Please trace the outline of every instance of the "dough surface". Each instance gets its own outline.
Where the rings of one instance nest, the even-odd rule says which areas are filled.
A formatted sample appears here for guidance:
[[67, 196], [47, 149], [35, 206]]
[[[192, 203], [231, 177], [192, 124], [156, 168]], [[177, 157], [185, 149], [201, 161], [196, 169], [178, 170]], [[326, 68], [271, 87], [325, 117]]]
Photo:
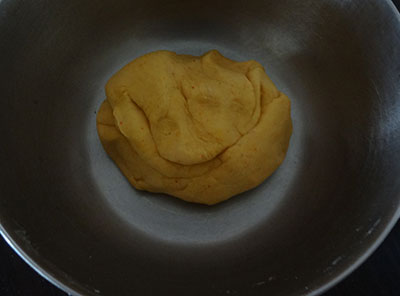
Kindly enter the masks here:
[[287, 151], [292, 131], [292, 124], [290, 114], [290, 102], [286, 95], [278, 91], [260, 64], [254, 61], [236, 62], [224, 57], [214, 49], [200, 57], [185, 55], [178, 55], [169, 51], [159, 51], [147, 54], [133, 61], [124, 67], [109, 80], [106, 86], [106, 99], [102, 104], [97, 115], [97, 130], [104, 148], [133, 186], [138, 189], [153, 192], [163, 192], [190, 202], [212, 205], [257, 186], [273, 173], [283, 161]]

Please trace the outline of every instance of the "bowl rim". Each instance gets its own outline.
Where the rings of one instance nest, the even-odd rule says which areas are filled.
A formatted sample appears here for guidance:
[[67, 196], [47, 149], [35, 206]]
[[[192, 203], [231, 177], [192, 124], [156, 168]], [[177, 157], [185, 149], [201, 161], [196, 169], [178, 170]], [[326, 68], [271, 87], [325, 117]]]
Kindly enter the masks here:
[[[329, 290], [346, 278], [359, 267], [374, 253], [387, 237], [394, 227], [400, 220], [400, 204], [390, 220], [385, 226], [383, 230], [372, 243], [363, 254], [360, 255], [354, 262], [350, 264], [340, 273], [329, 280], [319, 287], [310, 289], [304, 296], [316, 296], [321, 295]], [[16, 254], [21, 258], [38, 274], [52, 284], [68, 294], [68, 295], [79, 296], [86, 296], [88, 292], [93, 295], [100, 295], [100, 291], [94, 289], [94, 294], [83, 288], [80, 289], [72, 288], [67, 284], [65, 279], [61, 279], [51, 273], [48, 268], [42, 267], [40, 263], [32, 259], [17, 243], [8, 233], [0, 222], [0, 234]]]

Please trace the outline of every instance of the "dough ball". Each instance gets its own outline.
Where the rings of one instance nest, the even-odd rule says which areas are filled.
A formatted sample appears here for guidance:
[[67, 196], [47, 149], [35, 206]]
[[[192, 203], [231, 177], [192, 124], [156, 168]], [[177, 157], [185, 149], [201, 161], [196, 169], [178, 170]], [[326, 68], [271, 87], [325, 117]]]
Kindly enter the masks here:
[[101, 106], [97, 118], [97, 127], [99, 136], [104, 148], [133, 186], [140, 190], [166, 193], [190, 202], [212, 205], [257, 186], [273, 173], [283, 161], [288, 147], [292, 129], [290, 114], [290, 102], [286, 95], [278, 91], [260, 64], [254, 61], [236, 62], [223, 57], [220, 53], [214, 50], [199, 57], [187, 55], [181, 55], [168, 51], [159, 51], [147, 54], [126, 65], [109, 80], [106, 86], [106, 99]]

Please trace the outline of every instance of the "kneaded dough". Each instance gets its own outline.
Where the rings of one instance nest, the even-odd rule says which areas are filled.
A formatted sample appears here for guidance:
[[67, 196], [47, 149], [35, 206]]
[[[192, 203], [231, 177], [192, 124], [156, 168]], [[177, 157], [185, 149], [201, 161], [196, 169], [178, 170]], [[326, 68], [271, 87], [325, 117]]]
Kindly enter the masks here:
[[104, 148], [133, 186], [140, 190], [166, 193], [190, 202], [212, 205], [257, 186], [273, 173], [283, 161], [288, 147], [292, 131], [292, 124], [290, 114], [290, 102], [287, 96], [278, 91], [259, 63], [255, 61], [236, 62], [224, 57], [217, 51], [213, 50], [199, 57], [187, 55], [181, 55], [168, 51], [153, 52], [136, 59], [124, 67], [109, 80], [106, 86], [106, 99], [102, 104], [97, 116], [97, 130]]

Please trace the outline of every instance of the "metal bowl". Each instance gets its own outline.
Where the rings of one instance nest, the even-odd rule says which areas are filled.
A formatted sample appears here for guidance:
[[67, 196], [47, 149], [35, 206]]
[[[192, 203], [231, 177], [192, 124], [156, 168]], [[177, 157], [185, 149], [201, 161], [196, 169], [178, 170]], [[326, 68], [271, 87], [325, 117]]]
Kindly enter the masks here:
[[[42, 275], [71, 294], [115, 296], [136, 295], [318, 295], [355, 269], [380, 243], [400, 216], [400, 18], [391, 2], [383, 0], [316, 0], [182, 1], [172, 0], [42, 1], [2, 0], [0, 4], [0, 131], [2, 142], [0, 149], [0, 209], [1, 233], [21, 256]], [[262, 63], [279, 88], [291, 97], [294, 132], [287, 158], [278, 171], [258, 188], [213, 207], [188, 204], [167, 196], [138, 192], [131, 187], [103, 150], [97, 137], [95, 123], [96, 111], [104, 97], [104, 86], [109, 77], [127, 62], [145, 53], [165, 49], [196, 55], [215, 48], [230, 58], [240, 60], [254, 59]]]

